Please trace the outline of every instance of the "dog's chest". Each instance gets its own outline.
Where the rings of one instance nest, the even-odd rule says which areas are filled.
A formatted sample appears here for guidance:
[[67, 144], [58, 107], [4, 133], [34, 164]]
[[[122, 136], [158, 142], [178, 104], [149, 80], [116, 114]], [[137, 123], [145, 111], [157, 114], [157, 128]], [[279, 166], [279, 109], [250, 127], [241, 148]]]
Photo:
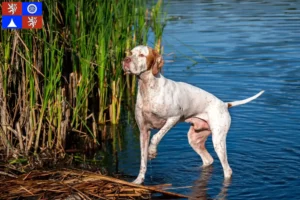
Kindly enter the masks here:
[[139, 90], [140, 98], [138, 99], [140, 102], [142, 106], [143, 112], [147, 112], [155, 114], [160, 116], [161, 115], [163, 116], [164, 113], [166, 113], [166, 104], [171, 104], [167, 102], [166, 103], [164, 91], [161, 88], [158, 83], [149, 83], [147, 84], [140, 84]]
[[150, 104], [144, 104], [142, 108], [142, 114], [144, 119], [146, 123], [150, 128], [159, 129], [163, 127], [166, 122], [166, 119], [164, 117], [160, 116], [159, 112], [158, 112], [150, 106], [152, 105]]
[[158, 103], [157, 98], [149, 98], [149, 95], [146, 99], [145, 95], [143, 99], [142, 97], [140, 104], [139, 109], [141, 109], [143, 117], [146, 123], [150, 128], [159, 129], [166, 123], [166, 119], [167, 119], [166, 115], [167, 111], [167, 107], [161, 102], [159, 102]]
[[167, 119], [175, 114], [178, 115], [179, 109], [175, 106], [169, 91], [165, 91], [163, 84], [158, 82], [142, 83], [140, 81], [138, 94], [137, 105], [138, 109], [140, 109], [144, 120], [150, 128], [159, 129], [163, 127]]

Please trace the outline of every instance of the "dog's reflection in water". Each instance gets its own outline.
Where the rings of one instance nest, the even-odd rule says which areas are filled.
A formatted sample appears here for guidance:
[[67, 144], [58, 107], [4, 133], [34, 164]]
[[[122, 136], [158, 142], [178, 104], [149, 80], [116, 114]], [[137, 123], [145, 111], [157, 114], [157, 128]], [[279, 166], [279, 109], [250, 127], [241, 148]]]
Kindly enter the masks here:
[[194, 182], [194, 186], [192, 188], [191, 194], [188, 196], [192, 197], [188, 199], [193, 200], [198, 200], [196, 199], [206, 200], [226, 200], [228, 187], [230, 186], [231, 182], [231, 180], [229, 179], [224, 179], [224, 181], [221, 190], [218, 195], [214, 198], [208, 195], [207, 190], [208, 192], [208, 183], [212, 175], [213, 170], [213, 166], [209, 166], [202, 169], [199, 179]]

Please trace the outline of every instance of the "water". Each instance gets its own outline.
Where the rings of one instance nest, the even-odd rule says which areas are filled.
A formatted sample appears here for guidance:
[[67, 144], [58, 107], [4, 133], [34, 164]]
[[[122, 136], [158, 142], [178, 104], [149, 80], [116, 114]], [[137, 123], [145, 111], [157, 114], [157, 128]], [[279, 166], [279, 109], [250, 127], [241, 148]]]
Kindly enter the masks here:
[[[202, 88], [212, 93], [224, 101], [230, 101], [242, 99], [252, 96], [261, 90], [267, 90], [264, 94], [256, 100], [248, 104], [230, 109], [232, 124], [227, 139], [228, 154], [229, 162], [233, 170], [232, 182], [224, 183], [222, 167], [214, 151], [210, 137], [206, 144], [215, 161], [211, 167], [202, 171], [200, 158], [189, 145], [187, 139], [188, 125], [183, 123], [177, 125], [164, 137], [158, 148], [158, 157], [149, 163], [146, 179], [146, 185], [171, 183], [173, 187], [184, 187], [172, 191], [186, 194], [203, 199], [300, 199], [300, 96], [300, 1], [290, 0], [274, 1], [270, 0], [260, 1], [226, 1], [170, 0], [166, 7], [170, 20], [165, 30], [163, 39], [165, 64], [164, 69], [164, 76], [177, 81], [184, 81]], [[120, 154], [119, 168], [123, 172], [134, 176], [138, 175], [140, 160], [139, 143], [129, 127], [126, 135], [124, 149]], [[210, 61], [205, 60], [203, 56]]]

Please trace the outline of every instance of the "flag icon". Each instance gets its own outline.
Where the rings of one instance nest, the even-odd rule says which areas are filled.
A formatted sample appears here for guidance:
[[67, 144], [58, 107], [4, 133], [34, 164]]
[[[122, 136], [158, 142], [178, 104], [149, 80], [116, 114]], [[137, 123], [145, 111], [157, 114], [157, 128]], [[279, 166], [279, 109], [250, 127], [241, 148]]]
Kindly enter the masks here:
[[5, 29], [41, 29], [43, 26], [43, 19], [42, 2], [2, 2], [2, 28]]
[[11, 15], [22, 15], [22, 3], [20, 2], [2, 2], [2, 15], [6, 15], [4, 16]]
[[22, 2], [22, 15], [27, 16], [41, 16], [43, 14], [42, 11], [42, 2]]
[[22, 19], [22, 28], [27, 29], [41, 29], [43, 26], [43, 17], [41, 16], [23, 16]]
[[2, 16], [2, 28], [5, 29], [18, 29], [22, 28], [22, 16]]

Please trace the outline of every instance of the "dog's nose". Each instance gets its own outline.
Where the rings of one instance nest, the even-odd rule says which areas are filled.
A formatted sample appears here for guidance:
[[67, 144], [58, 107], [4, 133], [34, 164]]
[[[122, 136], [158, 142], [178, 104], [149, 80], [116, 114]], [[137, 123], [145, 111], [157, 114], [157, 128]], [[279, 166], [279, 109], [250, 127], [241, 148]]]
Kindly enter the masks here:
[[126, 57], [124, 60], [125, 63], [130, 63], [131, 62], [131, 58], [130, 57]]

